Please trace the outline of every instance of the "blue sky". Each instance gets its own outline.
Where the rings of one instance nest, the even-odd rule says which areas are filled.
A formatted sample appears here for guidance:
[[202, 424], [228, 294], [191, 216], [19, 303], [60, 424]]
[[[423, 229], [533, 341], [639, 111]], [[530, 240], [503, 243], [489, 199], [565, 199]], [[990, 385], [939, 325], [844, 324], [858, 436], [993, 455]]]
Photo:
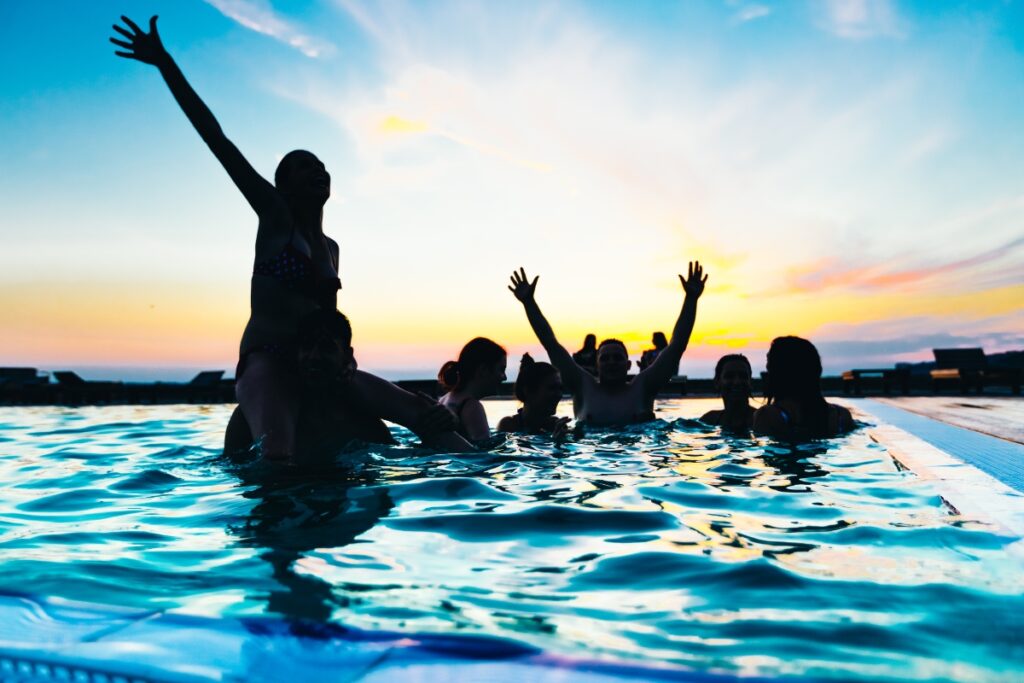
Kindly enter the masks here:
[[114, 57], [106, 38], [121, 12], [141, 23], [158, 13], [164, 42], [238, 147], [267, 175], [290, 148], [310, 148], [325, 161], [335, 181], [324, 227], [342, 245], [342, 309], [351, 315], [361, 364], [389, 375], [433, 369], [476, 333], [494, 337], [516, 353], [537, 347], [516, 303], [504, 288], [508, 273], [520, 264], [542, 275], [538, 298], [568, 347], [588, 331], [624, 337], [638, 353], [652, 330], [670, 328], [681, 298], [675, 276], [692, 257], [706, 261], [712, 280], [682, 372], [701, 376], [721, 353], [746, 348], [758, 367], [771, 336], [796, 332], [819, 343], [829, 369], [928, 358], [932, 346], [975, 344], [994, 350], [1024, 347], [1024, 126], [1024, 10], [1021, 2], [909, 3], [857, 0], [827, 2], [363, 3], [351, 1], [181, 0], [174, 2], [7, 2], [0, 7], [5, 33], [0, 108], [1, 236], [0, 271], [0, 362], [42, 366], [231, 367], [246, 313], [255, 219], [172, 101], [155, 69]]

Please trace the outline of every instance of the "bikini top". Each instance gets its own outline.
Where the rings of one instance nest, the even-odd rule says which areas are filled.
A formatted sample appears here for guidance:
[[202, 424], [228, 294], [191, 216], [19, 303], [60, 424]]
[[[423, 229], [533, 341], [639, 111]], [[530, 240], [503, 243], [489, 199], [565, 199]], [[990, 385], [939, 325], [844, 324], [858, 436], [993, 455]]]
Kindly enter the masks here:
[[315, 275], [311, 257], [298, 250], [291, 239], [275, 256], [255, 264], [253, 270], [253, 274], [274, 279], [287, 289], [295, 291], [317, 303], [321, 308], [336, 309], [336, 292], [341, 289], [340, 279], [336, 277], [319, 277]]

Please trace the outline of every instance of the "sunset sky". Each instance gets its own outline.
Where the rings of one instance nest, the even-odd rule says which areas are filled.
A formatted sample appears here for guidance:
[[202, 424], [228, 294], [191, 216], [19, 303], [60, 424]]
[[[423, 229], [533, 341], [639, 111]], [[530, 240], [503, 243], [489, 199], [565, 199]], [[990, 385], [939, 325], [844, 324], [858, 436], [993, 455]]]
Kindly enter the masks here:
[[683, 297], [676, 274], [692, 259], [702, 260], [711, 276], [681, 373], [706, 377], [720, 354], [745, 350], [759, 370], [772, 337], [797, 333], [817, 343], [829, 371], [929, 358], [936, 346], [981, 345], [990, 353], [1024, 346], [1024, 3], [841, 0], [805, 2], [357, 2], [353, 0], [66, 1], [0, 2], [0, 175], [0, 364], [170, 378], [202, 369], [233, 368], [247, 312], [256, 218], [179, 110], [154, 68], [113, 56], [110, 26], [123, 12], [141, 24], [158, 13], [164, 43], [237, 146], [269, 178], [283, 153], [301, 147], [320, 155], [334, 178], [324, 230], [341, 244], [341, 309], [352, 319], [359, 363], [392, 378], [432, 374], [472, 336], [490, 336], [515, 354], [539, 349], [519, 305], [505, 287], [513, 267], [541, 276], [537, 297], [560, 339], [573, 352], [587, 332], [624, 338], [637, 357], [654, 330], [670, 331]]

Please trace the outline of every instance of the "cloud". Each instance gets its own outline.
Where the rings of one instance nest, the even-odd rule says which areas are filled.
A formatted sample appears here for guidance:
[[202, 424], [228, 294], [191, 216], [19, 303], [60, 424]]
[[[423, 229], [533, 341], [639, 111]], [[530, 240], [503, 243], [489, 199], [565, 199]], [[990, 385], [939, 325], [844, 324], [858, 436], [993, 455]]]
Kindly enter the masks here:
[[862, 40], [878, 37], [901, 37], [903, 33], [901, 22], [889, 0], [827, 0], [820, 5], [822, 12], [820, 23], [825, 30], [841, 38], [851, 40]]
[[771, 8], [765, 5], [757, 4], [751, 4], [741, 7], [734, 16], [734, 19], [740, 23], [744, 23], [765, 17], [771, 14]]
[[[891, 261], [883, 264], [852, 267], [843, 267], [844, 257], [829, 257], [790, 271], [787, 292], [816, 292], [833, 288], [872, 290], [897, 288], [920, 284], [943, 275], [967, 273], [979, 267], [988, 265], [1010, 256], [1024, 245], [1024, 236], [997, 247], [983, 251], [972, 256], [927, 266], [899, 268], [893, 266]], [[1015, 269], [1007, 272], [1010, 277], [1009, 282], [997, 283], [987, 282], [989, 287], [1001, 284], [1012, 284], [1020, 280], [1013, 275], [1020, 272]]]
[[936, 348], [975, 346], [984, 348], [988, 354], [1024, 348], [1024, 327], [1016, 314], [980, 318], [923, 316], [902, 317], [856, 324], [826, 324], [808, 335], [818, 348], [828, 369], [837, 372], [854, 366], [876, 364], [884, 366], [902, 361], [913, 362], [933, 359], [932, 350]]
[[226, 16], [246, 28], [271, 37], [296, 49], [308, 57], [317, 58], [334, 50], [334, 46], [329, 42], [306, 34], [275, 13], [266, 0], [204, 0]]

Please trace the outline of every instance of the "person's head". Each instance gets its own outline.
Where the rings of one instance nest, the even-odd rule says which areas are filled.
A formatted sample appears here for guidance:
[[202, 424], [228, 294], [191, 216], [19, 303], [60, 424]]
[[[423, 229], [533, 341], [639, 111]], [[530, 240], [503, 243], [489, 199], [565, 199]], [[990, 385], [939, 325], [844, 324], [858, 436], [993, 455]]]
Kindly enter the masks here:
[[668, 342], [663, 332], [658, 331], [653, 333], [652, 338], [652, 343], [656, 349], [661, 350], [668, 346]]
[[792, 336], [785, 336], [774, 339], [771, 344], [767, 356], [767, 380], [765, 394], [770, 402], [782, 399], [804, 400], [810, 398], [822, 398], [820, 383], [822, 372], [821, 360], [817, 350], [811, 342], [803, 338]]
[[483, 395], [495, 391], [506, 378], [507, 353], [504, 348], [487, 338], [478, 337], [473, 339], [464, 346], [457, 361], [448, 361], [442, 367], [438, 375], [438, 380], [446, 392], [459, 391], [470, 388]]
[[603, 340], [598, 346], [596, 355], [597, 375], [601, 382], [614, 382], [625, 381], [631, 364], [625, 344], [620, 340], [612, 338]]
[[595, 334], [587, 334], [584, 340], [583, 349], [586, 350], [592, 351], [596, 350], [597, 342]]
[[563, 389], [560, 373], [553, 365], [545, 362], [537, 362], [527, 353], [522, 356], [519, 373], [514, 386], [514, 396], [526, 406], [544, 415], [553, 415], [558, 403], [562, 399]]
[[313, 153], [303, 150], [293, 150], [285, 155], [278, 164], [274, 177], [274, 185], [282, 195], [297, 201], [322, 206], [330, 196], [330, 177], [323, 164]]
[[302, 318], [298, 325], [298, 341], [297, 364], [300, 379], [304, 385], [311, 387], [333, 385], [350, 381], [357, 367], [351, 344], [352, 332], [351, 325], [345, 315], [336, 310], [319, 310]]
[[715, 368], [714, 381], [716, 389], [724, 400], [728, 403], [733, 401], [746, 403], [752, 392], [752, 369], [749, 360], [742, 354], [728, 354], [719, 359]]

